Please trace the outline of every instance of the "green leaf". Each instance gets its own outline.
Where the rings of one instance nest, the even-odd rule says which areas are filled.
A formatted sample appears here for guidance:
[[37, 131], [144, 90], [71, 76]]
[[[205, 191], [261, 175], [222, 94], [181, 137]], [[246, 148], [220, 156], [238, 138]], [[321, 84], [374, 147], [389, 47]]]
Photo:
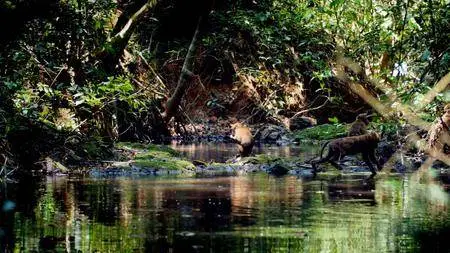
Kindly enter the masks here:
[[328, 119], [331, 123], [335, 124], [339, 123], [339, 121], [337, 117], [331, 117], [333, 118], [328, 118]]
[[333, 8], [338, 7], [345, 1], [343, 0], [334, 0], [330, 3], [330, 7]]
[[427, 48], [422, 54], [421, 59], [423, 61], [428, 61], [430, 57], [431, 53]]

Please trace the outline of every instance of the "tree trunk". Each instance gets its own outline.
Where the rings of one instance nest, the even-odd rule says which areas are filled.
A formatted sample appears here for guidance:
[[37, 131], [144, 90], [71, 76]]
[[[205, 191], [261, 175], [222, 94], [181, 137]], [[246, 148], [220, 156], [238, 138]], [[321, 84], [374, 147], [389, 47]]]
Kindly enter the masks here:
[[196, 48], [197, 37], [198, 37], [200, 25], [202, 18], [201, 16], [198, 21], [197, 26], [192, 39], [187, 53], [185, 59], [181, 72], [175, 91], [166, 103], [165, 107], [165, 111], [162, 116], [165, 122], [169, 122], [171, 118], [175, 115], [180, 104], [183, 96], [187, 88], [189, 78], [192, 77], [192, 70], [194, 62], [194, 55]]
[[[107, 75], [113, 75], [127, 45], [139, 21], [149, 8], [157, 2], [156, 0], [148, 0], [130, 16], [128, 12], [123, 12], [119, 18], [122, 22], [117, 22], [111, 35], [111, 40], [106, 43], [99, 55]], [[119, 135], [117, 131], [118, 130], [117, 111], [117, 105], [115, 100], [112, 112], [105, 120], [105, 127], [109, 138], [114, 141], [118, 140]]]
[[[118, 31], [117, 33], [113, 33], [109, 42], [107, 42], [100, 54], [100, 57], [103, 63], [104, 67], [108, 74], [113, 73], [130, 39], [139, 20], [147, 10], [157, 2], [156, 0], [149, 0], [132, 15], [128, 18], [126, 22], [118, 22], [112, 31]], [[123, 20], [124, 16], [128, 16], [128, 12], [123, 12], [119, 18], [119, 20]]]

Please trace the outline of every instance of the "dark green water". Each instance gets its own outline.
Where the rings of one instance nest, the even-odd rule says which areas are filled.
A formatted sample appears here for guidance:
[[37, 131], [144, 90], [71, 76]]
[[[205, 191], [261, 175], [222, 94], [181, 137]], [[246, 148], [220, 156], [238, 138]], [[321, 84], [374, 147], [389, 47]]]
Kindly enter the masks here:
[[419, 252], [448, 252], [450, 243], [450, 222], [448, 186], [439, 179], [425, 173], [425, 175], [391, 176], [380, 176], [372, 182], [365, 182], [363, 178], [343, 176], [325, 180], [307, 180], [292, 176], [278, 178], [260, 174], [242, 177], [201, 178], [195, 179], [158, 178], [138, 179], [113, 179], [107, 180], [52, 178], [39, 182], [35, 180], [22, 181], [3, 189], [1, 198], [0, 235], [3, 252], [48, 252]]

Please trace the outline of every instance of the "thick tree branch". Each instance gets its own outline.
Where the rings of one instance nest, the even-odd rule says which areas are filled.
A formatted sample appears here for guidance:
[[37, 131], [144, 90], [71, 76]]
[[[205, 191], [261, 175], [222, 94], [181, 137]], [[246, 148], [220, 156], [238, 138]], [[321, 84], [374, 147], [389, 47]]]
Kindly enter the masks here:
[[[112, 31], [120, 31], [115, 34], [111, 34], [111, 39], [105, 46], [100, 54], [105, 67], [106, 71], [112, 73], [115, 69], [118, 64], [121, 57], [138, 23], [139, 19], [143, 17], [147, 10], [155, 4], [158, 0], [148, 0], [146, 3], [128, 18], [127, 22], [119, 23], [115, 24], [118, 26], [124, 26], [122, 27], [115, 27]], [[123, 16], [129, 15], [125, 11], [122, 15]]]
[[198, 21], [197, 26], [190, 44], [181, 72], [176, 89], [172, 95], [168, 100], [166, 104], [166, 109], [162, 116], [167, 123], [176, 113], [177, 109], [186, 90], [188, 84], [188, 80], [192, 75], [192, 70], [194, 62], [194, 55], [196, 47], [197, 38], [199, 33], [200, 25], [202, 17], [200, 17]]

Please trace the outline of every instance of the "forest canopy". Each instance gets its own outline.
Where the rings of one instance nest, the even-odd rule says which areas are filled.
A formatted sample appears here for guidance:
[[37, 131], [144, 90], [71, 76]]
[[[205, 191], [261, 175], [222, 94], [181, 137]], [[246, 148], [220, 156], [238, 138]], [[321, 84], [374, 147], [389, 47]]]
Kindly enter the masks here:
[[[350, 122], [356, 114], [373, 106], [348, 85], [356, 82], [375, 99], [388, 108], [404, 105], [426, 122], [431, 122], [450, 98], [447, 87], [448, 77], [432, 97], [428, 92], [450, 71], [450, 2], [442, 0], [412, 1], [351, 0], [347, 1], [241, 0], [173, 0], [167, 1], [145, 0], [8, 0], [0, 3], [0, 44], [0, 150], [4, 157], [24, 158], [31, 163], [49, 154], [56, 154], [65, 160], [80, 161], [81, 157], [96, 158], [108, 156], [108, 149], [114, 141], [160, 141], [174, 133], [183, 132], [182, 128], [194, 119], [204, 120], [242, 115], [251, 123], [266, 122], [292, 116], [301, 111], [323, 123], [333, 120]], [[402, 123], [408, 120], [396, 113], [395, 120]]]

